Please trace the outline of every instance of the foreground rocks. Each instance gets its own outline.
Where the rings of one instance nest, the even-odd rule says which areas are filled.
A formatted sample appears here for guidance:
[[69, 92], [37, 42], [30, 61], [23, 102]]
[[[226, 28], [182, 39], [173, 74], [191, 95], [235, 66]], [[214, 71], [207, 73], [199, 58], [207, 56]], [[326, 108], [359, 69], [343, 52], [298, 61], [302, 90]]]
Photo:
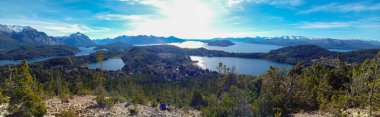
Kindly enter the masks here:
[[[104, 108], [97, 108], [96, 106], [97, 104], [95, 100], [96, 96], [75, 96], [71, 99], [70, 99], [62, 101], [62, 100], [55, 97], [51, 99], [46, 100], [45, 102], [48, 109], [47, 112], [46, 116], [49, 117], [53, 117], [59, 115], [60, 112], [66, 111], [70, 111], [84, 117], [91, 117], [98, 116], [105, 117], [103, 116], [112, 117], [137, 116], [168, 116], [177, 117], [179, 116], [184, 117], [189, 116], [196, 117], [200, 116], [200, 112], [195, 110], [184, 111], [184, 110], [179, 109], [175, 109], [169, 112], [170, 111], [162, 111], [157, 107], [146, 106], [142, 105], [138, 105], [132, 104], [128, 106], [125, 105], [128, 103], [123, 103], [115, 104], [112, 108], [108, 109]], [[133, 116], [130, 112], [129, 114], [129, 109], [132, 109], [137, 110], [138, 114]]]
[[[370, 117], [369, 114], [369, 109], [362, 109], [354, 108], [350, 108], [348, 109], [342, 110], [342, 114], [346, 117]], [[302, 112], [294, 114], [292, 114], [292, 116], [297, 117], [336, 117], [333, 114], [329, 113], [320, 112], [314, 111], [316, 112]], [[378, 116], [380, 116], [380, 112], [378, 111], [374, 111], [372, 114], [377, 117]]]

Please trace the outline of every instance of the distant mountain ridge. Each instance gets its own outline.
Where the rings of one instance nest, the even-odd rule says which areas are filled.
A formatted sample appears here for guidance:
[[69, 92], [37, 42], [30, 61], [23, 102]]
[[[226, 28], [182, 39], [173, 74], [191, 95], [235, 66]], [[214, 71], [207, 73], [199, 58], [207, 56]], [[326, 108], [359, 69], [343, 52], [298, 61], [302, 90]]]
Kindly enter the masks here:
[[[144, 35], [134, 36], [128, 36], [124, 35], [111, 39], [110, 38], [106, 39], [92, 40], [84, 34], [78, 32], [68, 36], [56, 37], [49, 36], [45, 33], [37, 30], [29, 26], [7, 25], [0, 25], [0, 51], [15, 49], [16, 48], [27, 45], [31, 46], [36, 45], [69, 45], [78, 47], [79, 46], [94, 46], [97, 44], [110, 44], [119, 42], [131, 45], [157, 44], [174, 43], [189, 41], [190, 40], [178, 38], [173, 36], [168, 37], [148, 36]], [[256, 44], [263, 44], [285, 46], [308, 45], [316, 45], [322, 47], [326, 49], [348, 49], [352, 50], [367, 49], [380, 48], [380, 41], [356, 40], [346, 40], [326, 38], [311, 38], [303, 36], [291, 36], [269, 37], [260, 37], [256, 37], [236, 38], [214, 38], [207, 41], [218, 40], [228, 40], [234, 42], [242, 42]], [[204, 41], [205, 40], [193, 39], [191, 40]]]
[[95, 42], [94, 42], [86, 35], [79, 32], [75, 33], [74, 33], [68, 36], [58, 37], [54, 37], [58, 39], [59, 39], [65, 43], [65, 44], [78, 47], [81, 46], [92, 46], [96, 45]]
[[338, 39], [326, 38], [313, 38], [302, 36], [282, 36], [278, 37], [256, 37], [236, 38], [225, 38], [232, 41], [237, 41], [256, 44], [266, 44], [284, 46], [308, 45], [315, 45], [328, 49], [349, 49], [356, 50], [363, 49], [380, 48], [380, 42], [378, 41], [362, 40], [353, 40], [355, 39], [349, 40]]
[[109, 44], [113, 43], [120, 42], [131, 45], [135, 45], [150, 44], [159, 44], [170, 43], [183, 42], [186, 40], [178, 38], [173, 36], [167, 37], [148, 36], [144, 35], [134, 36], [130, 36], [122, 35], [123, 36], [119, 36], [113, 39], [102, 39], [96, 40], [94, 41], [98, 44]]
[[35, 29], [28, 26], [7, 25], [1, 25], [0, 23], [0, 49], [12, 49], [25, 45], [61, 45], [65, 44], [61, 41], [47, 35], [43, 32], [40, 32]]
[[55, 37], [49, 36], [45, 33], [37, 30], [29, 26], [7, 25], [1, 25], [0, 23], [0, 51], [6, 50], [10, 50], [18, 48], [24, 46], [30, 46], [51, 45], [64, 45], [77, 46], [75, 47], [82, 46], [94, 46], [95, 44], [89, 37], [84, 34], [78, 32], [70, 35], [69, 36]]

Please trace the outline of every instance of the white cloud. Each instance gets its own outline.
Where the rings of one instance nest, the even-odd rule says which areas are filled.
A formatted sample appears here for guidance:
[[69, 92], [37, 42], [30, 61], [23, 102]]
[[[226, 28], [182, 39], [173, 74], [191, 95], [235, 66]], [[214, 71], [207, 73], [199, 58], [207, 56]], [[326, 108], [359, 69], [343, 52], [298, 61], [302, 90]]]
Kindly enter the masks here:
[[11, 19], [2, 19], [1, 21], [0, 19], [1, 24], [13, 25], [30, 26], [38, 30], [46, 33], [50, 36], [62, 36], [69, 35], [69, 34], [77, 32], [88, 33], [102, 32], [110, 30], [111, 29], [101, 27], [91, 28], [87, 26], [78, 24], [73, 24], [60, 22], [52, 21], [31, 20], [30, 19], [26, 20], [21, 19], [17, 20]]
[[373, 11], [380, 10], [380, 3], [369, 3], [359, 2], [359, 3], [341, 4], [336, 3], [332, 3], [324, 5], [318, 6], [313, 7], [307, 10], [301, 11], [299, 13], [303, 14], [317, 12], [356, 12], [369, 11]]
[[292, 25], [299, 27], [297, 28], [308, 29], [325, 29], [342, 28], [360, 28], [365, 29], [376, 28], [380, 28], [380, 23], [377, 21], [361, 20], [357, 20], [357, 21], [339, 22], [306, 22], [294, 24]]
[[[156, 12], [151, 14], [147, 14], [143, 16], [135, 15], [133, 17], [129, 15], [126, 16], [122, 15], [109, 15], [103, 16], [100, 18], [109, 19], [113, 19], [113, 18], [125, 20], [126, 23], [131, 26], [132, 29], [126, 30], [125, 33], [129, 35], [147, 35], [168, 36], [172, 36], [172, 35], [184, 38], [210, 38], [219, 35], [218, 31], [213, 26], [214, 20], [223, 13], [215, 9], [208, 4], [200, 0], [170, 0], [166, 1], [154, 0], [140, 0], [139, 4], [150, 6], [156, 9]], [[130, 20], [134, 18], [136, 20]]]
[[[297, 6], [303, 4], [303, 0], [285, 0], [287, 1], [279, 0], [213, 0], [209, 1], [201, 0], [122, 0], [120, 1], [148, 6], [153, 8], [155, 12], [142, 15], [132, 15], [124, 15], [110, 14], [97, 16], [97, 18], [108, 20], [124, 20], [128, 28], [124, 33], [128, 35], [145, 35], [168, 36], [175, 36], [183, 38], [204, 38], [225, 37], [229, 35], [238, 37], [256, 34], [253, 30], [247, 30], [240, 27], [233, 27], [221, 28], [221, 25], [240, 25], [240, 22], [232, 20], [234, 17], [225, 17], [234, 12], [233, 10], [244, 10], [243, 5], [247, 3], [252, 4], [265, 4], [285, 6]], [[243, 33], [239, 32], [243, 31]]]
[[217, 1], [223, 1], [227, 8], [228, 7], [238, 7], [240, 9], [244, 9], [240, 6], [243, 4], [249, 3], [256, 4], [267, 4], [277, 6], [286, 6], [284, 7], [293, 6], [298, 6], [303, 4], [305, 2], [302, 0], [214, 0]]
[[303, 4], [305, 2], [302, 0], [247, 0], [247, 1], [259, 4], [264, 4], [279, 5], [294, 6], [298, 6]]
[[297, 24], [299, 28], [310, 29], [320, 29], [335, 28], [339, 28], [350, 27], [351, 25], [351, 24], [343, 22], [304, 22], [306, 23]]
[[114, 14], [103, 14], [101, 15], [97, 15], [96, 18], [104, 20], [125, 20], [134, 21], [138, 21], [142, 20], [149, 17], [147, 16], [149, 15], [130, 15]]
[[119, 0], [122, 2], [126, 2], [132, 5], [137, 4], [139, 4], [141, 0]]

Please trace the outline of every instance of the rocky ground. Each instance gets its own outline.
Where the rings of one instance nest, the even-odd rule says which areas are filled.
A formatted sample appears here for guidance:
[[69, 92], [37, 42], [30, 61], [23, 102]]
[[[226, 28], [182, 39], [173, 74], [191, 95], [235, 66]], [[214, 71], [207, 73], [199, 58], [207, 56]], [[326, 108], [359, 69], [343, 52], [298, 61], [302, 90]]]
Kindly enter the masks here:
[[[343, 110], [342, 111], [345, 116], [346, 117], [369, 117], [369, 111], [370, 110], [366, 109], [350, 108], [349, 109]], [[292, 114], [292, 116], [297, 117], [334, 117], [334, 115], [330, 113], [316, 112], [302, 112], [300, 113]], [[374, 110], [373, 115], [377, 117], [380, 116], [380, 112], [379, 111], [375, 111]]]
[[[184, 117], [189, 116], [196, 117], [200, 116], [200, 112], [195, 110], [184, 111], [184, 110], [179, 109], [175, 109], [169, 112], [170, 111], [161, 111], [158, 107], [154, 107], [141, 105], [136, 105], [132, 104], [128, 106], [125, 105], [128, 103], [122, 103], [116, 104], [110, 109], [95, 108], [96, 105], [95, 96], [74, 96], [74, 98], [70, 99], [67, 101], [61, 101], [61, 100], [57, 98], [53, 98], [45, 101], [46, 104], [48, 108], [47, 117], [52, 117], [58, 115], [60, 112], [65, 111], [70, 111], [74, 112], [80, 116], [87, 117], [101, 116], [104, 117], [113, 117], [136, 116], [154, 116], [177, 117]], [[128, 110], [129, 109], [134, 109], [138, 111], [138, 115], [131, 115]]]
[[[126, 102], [122, 103], [115, 104], [111, 109], [96, 108], [97, 104], [95, 100], [96, 96], [87, 95], [89, 96], [75, 96], [67, 100], [63, 101], [56, 97], [46, 100], [45, 101], [48, 110], [47, 111], [46, 117], [53, 117], [57, 116], [61, 112], [66, 111], [70, 111], [75, 113], [82, 117], [117, 117], [134, 116], [145, 117], [149, 116], [170, 117], [200, 117], [201, 111], [192, 110], [174, 109], [170, 111], [162, 111], [157, 107], [148, 106], [131, 104]], [[368, 117], [368, 109], [362, 109], [352, 108], [341, 111], [347, 116], [345, 117]], [[329, 113], [317, 112], [302, 112], [294, 114], [290, 116], [299, 117], [334, 117], [334, 115]], [[0, 105], [0, 117], [10, 114], [6, 110], [9, 104], [5, 103]], [[138, 115], [132, 115], [129, 113], [129, 109], [133, 109], [138, 111]], [[373, 113], [376, 115], [380, 115], [380, 112], [377, 111]]]

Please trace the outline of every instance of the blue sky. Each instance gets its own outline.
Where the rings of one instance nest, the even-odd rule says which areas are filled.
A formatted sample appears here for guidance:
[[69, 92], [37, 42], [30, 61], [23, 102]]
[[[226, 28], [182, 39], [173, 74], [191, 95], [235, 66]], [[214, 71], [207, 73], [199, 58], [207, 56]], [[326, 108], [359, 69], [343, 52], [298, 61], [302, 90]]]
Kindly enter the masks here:
[[380, 40], [380, 0], [281, 0], [0, 0], [0, 24], [17, 25], [26, 25], [31, 26], [52, 36], [61, 36], [76, 32], [81, 32], [95, 39], [111, 37], [112, 38], [121, 35], [145, 35], [168, 36], [176, 36], [182, 38], [196, 39], [223, 37], [281, 36], [286, 35], [295, 35], [322, 38], [357, 39], [361, 39]]

